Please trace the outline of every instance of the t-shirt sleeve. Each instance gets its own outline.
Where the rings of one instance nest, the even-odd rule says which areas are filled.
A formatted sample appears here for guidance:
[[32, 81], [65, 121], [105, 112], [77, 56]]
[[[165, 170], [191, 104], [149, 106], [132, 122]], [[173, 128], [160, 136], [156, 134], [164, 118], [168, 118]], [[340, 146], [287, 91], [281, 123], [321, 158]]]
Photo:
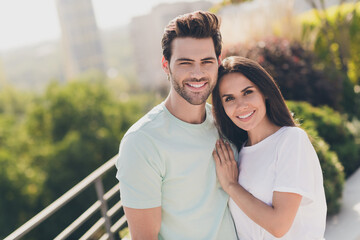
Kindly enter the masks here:
[[117, 172], [116, 176], [120, 183], [120, 194], [123, 205], [130, 208], [143, 209], [157, 207], [161, 206], [162, 167], [161, 160], [152, 142], [147, 138], [141, 134], [132, 133], [125, 136], [121, 142], [119, 150], [119, 154], [116, 162]]
[[319, 161], [316, 153], [306, 133], [301, 128], [292, 127], [279, 142], [278, 146], [278, 156], [276, 166], [276, 173], [274, 187], [273, 191], [297, 193], [303, 196], [303, 204], [311, 203], [314, 199], [315, 195], [315, 182], [318, 178], [317, 174], [322, 174], [319, 170]]

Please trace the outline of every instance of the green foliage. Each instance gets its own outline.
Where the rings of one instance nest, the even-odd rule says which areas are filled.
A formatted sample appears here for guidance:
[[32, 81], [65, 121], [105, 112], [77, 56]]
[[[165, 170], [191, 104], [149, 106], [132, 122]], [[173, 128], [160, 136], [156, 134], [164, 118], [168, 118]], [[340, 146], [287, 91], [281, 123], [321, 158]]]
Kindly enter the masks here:
[[[38, 150], [31, 152], [32, 160], [39, 163], [47, 177], [44, 183], [44, 190], [41, 196], [41, 205], [46, 206], [56, 199], [117, 153], [118, 146], [121, 138], [130, 125], [139, 117], [141, 108], [132, 104], [117, 102], [109, 93], [104, 84], [95, 82], [91, 83], [81, 81], [71, 83], [63, 87], [56, 84], [50, 85], [43, 100], [31, 107], [26, 124], [27, 131], [37, 146], [40, 142], [42, 146], [34, 147]], [[58, 218], [65, 224], [68, 223], [82, 212], [83, 206], [95, 198], [87, 195], [81, 199], [77, 200], [71, 209], [62, 211]], [[43, 229], [44, 236], [50, 236], [51, 232], [59, 232], [61, 223], [57, 223]]]
[[313, 106], [326, 105], [339, 109], [341, 94], [341, 87], [334, 81], [328, 78], [323, 72], [318, 70], [315, 66], [315, 61], [313, 53], [304, 49], [299, 43], [291, 42], [285, 39], [275, 38], [262, 41], [250, 46], [238, 44], [224, 49], [223, 54], [225, 57], [234, 55], [243, 56], [255, 60], [265, 68], [275, 80], [279, 86], [285, 99], [290, 100], [310, 102]]
[[24, 92], [20, 92], [10, 86], [5, 86], [1, 88], [0, 89], [0, 114], [17, 117], [17, 118], [21, 119], [25, 114], [28, 104], [34, 97], [32, 94]]
[[341, 162], [344, 167], [346, 177], [350, 176], [360, 165], [360, 145], [355, 141], [356, 137], [349, 128], [347, 119], [339, 114], [339, 113], [326, 106], [317, 108], [310, 105], [310, 104], [303, 102], [302, 103], [288, 102], [288, 106], [295, 114], [295, 116], [305, 129], [315, 129], [319, 134], [329, 145], [331, 150], [337, 153], [340, 162]]
[[[339, 149], [350, 146], [354, 147], [350, 140], [352, 136], [348, 131], [348, 129], [343, 125], [341, 116], [333, 110], [327, 107], [318, 108], [314, 107], [307, 103], [301, 102], [296, 102], [288, 101], [287, 104], [295, 116], [294, 117], [301, 123], [301, 127], [305, 129], [309, 135], [312, 143], [318, 155], [323, 173], [324, 185], [328, 210], [328, 214], [334, 214], [338, 212], [340, 208], [344, 179], [344, 169], [342, 165], [344, 159], [349, 157], [354, 153], [350, 152], [341, 152]], [[334, 137], [345, 141], [343, 145], [341, 142], [334, 143]], [[327, 119], [325, 114], [329, 114]]]
[[[5, 214], [0, 214], [0, 238], [4, 237], [21, 225], [64, 193], [117, 153], [120, 140], [127, 129], [159, 100], [152, 95], [140, 93], [120, 99], [116, 98], [108, 88], [102, 76], [90, 74], [63, 86], [55, 83], [50, 84], [43, 96], [32, 97], [12, 89], [0, 92], [0, 155], [0, 212]], [[70, 207], [48, 220], [49, 224], [42, 226], [28, 239], [50, 239], [62, 229], [73, 221], [91, 203], [95, 201], [94, 189], [90, 189], [82, 196], [73, 200]]]
[[37, 200], [43, 188], [44, 176], [41, 171], [39, 173], [37, 166], [33, 166], [26, 152], [28, 151], [27, 145], [28, 139], [22, 126], [29, 100], [33, 98], [29, 94], [19, 92], [9, 87], [1, 88], [0, 95], [0, 186], [1, 195], [0, 202], [0, 238], [4, 237], [4, 234], [8, 233], [14, 226], [18, 226], [20, 222], [24, 222], [36, 213]]
[[129, 240], [131, 236], [130, 235], [130, 231], [128, 227], [125, 228], [119, 232], [120, 237], [121, 239], [125, 238], [129, 238]]
[[310, 130], [311, 141], [318, 155], [322, 171], [323, 171], [324, 186], [326, 198], [328, 215], [336, 214], [340, 210], [342, 194], [344, 182], [344, 176], [343, 167], [339, 161], [336, 153], [330, 150], [329, 149], [329, 145], [320, 137], [318, 135], [315, 130]]
[[303, 27], [303, 41], [311, 47], [318, 58], [318, 67], [325, 72], [327, 72], [329, 77], [342, 86], [342, 98], [341, 100], [342, 110], [352, 116], [360, 117], [360, 108], [355, 106], [360, 103], [360, 94], [354, 91], [354, 86], [359, 84], [360, 78], [360, 70], [358, 67], [360, 63], [360, 12], [360, 3], [356, 4], [344, 4], [327, 9], [319, 10], [313, 10], [304, 14], [300, 17]]

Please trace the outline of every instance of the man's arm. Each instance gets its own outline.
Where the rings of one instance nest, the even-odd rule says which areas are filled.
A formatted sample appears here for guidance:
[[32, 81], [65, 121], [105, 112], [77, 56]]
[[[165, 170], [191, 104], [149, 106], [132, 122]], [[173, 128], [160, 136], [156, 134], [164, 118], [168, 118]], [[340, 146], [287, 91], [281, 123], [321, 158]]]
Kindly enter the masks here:
[[158, 207], [146, 209], [141, 209], [129, 208], [124, 206], [125, 213], [128, 223], [132, 240], [158, 240], [158, 235], [160, 230], [161, 224], [161, 207]]

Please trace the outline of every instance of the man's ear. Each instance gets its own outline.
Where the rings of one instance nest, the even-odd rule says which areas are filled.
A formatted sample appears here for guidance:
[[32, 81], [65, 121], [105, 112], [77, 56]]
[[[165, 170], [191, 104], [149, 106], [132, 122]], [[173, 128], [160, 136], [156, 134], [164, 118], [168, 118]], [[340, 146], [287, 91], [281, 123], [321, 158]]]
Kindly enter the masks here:
[[166, 74], [169, 74], [170, 73], [169, 66], [169, 62], [166, 60], [164, 56], [162, 56], [162, 67]]
[[218, 60], [218, 64], [220, 67], [222, 59], [221, 55], [219, 55]]

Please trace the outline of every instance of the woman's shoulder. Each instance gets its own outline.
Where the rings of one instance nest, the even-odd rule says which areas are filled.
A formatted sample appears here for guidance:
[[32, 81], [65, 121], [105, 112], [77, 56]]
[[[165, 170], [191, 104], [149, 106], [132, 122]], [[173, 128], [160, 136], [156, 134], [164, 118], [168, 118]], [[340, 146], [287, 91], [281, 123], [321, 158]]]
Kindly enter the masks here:
[[306, 131], [299, 127], [293, 126], [285, 126], [281, 128], [282, 131], [280, 135], [281, 135], [280, 138], [284, 140], [295, 139], [308, 139], [308, 135], [307, 135]]
[[282, 135], [278, 140], [276, 147], [277, 151], [285, 153], [289, 153], [294, 154], [296, 151], [300, 156], [305, 152], [314, 152], [314, 150], [310, 139], [308, 135], [304, 129], [297, 127], [285, 127], [285, 128], [282, 133]]

